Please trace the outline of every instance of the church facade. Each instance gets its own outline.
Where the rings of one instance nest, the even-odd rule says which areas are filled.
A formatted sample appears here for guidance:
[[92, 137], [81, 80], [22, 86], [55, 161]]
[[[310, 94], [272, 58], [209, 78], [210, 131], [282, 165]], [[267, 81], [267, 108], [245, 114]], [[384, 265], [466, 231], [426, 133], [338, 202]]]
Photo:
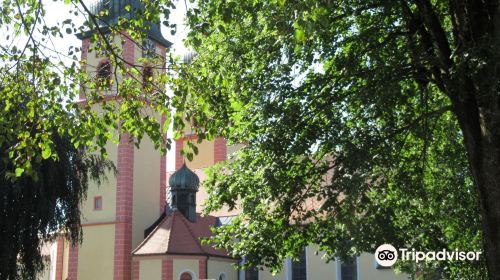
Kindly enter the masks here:
[[[48, 244], [44, 250], [47, 257], [47, 269], [40, 278], [50, 280], [179, 280], [211, 279], [224, 280], [292, 280], [319, 279], [354, 280], [368, 279], [375, 280], [408, 279], [407, 275], [397, 274], [391, 269], [378, 269], [372, 254], [363, 254], [347, 263], [333, 261], [326, 264], [314, 244], [306, 247], [299, 261], [286, 260], [282, 273], [273, 276], [267, 269], [240, 271], [233, 266], [242, 260], [230, 257], [226, 252], [201, 243], [199, 239], [210, 235], [210, 227], [226, 223], [237, 213], [224, 210], [201, 217], [202, 201], [208, 197], [203, 187], [204, 169], [227, 158], [227, 154], [238, 148], [227, 145], [225, 140], [220, 138], [198, 144], [199, 154], [191, 161], [185, 162], [180, 152], [187, 141], [197, 141], [194, 134], [188, 132], [175, 142], [175, 162], [168, 162], [147, 138], [143, 139], [139, 148], [135, 147], [127, 134], [120, 134], [120, 144], [108, 143], [106, 151], [117, 167], [117, 176], [109, 175], [103, 186], [89, 185], [87, 199], [81, 203], [83, 242], [75, 246], [61, 238], [52, 244]], [[152, 24], [145, 42], [138, 44], [123, 33], [109, 38], [122, 47], [123, 60], [141, 66], [141, 59], [152, 52], [164, 57], [171, 44], [163, 38], [157, 25]], [[108, 58], [91, 50], [90, 34], [82, 34], [82, 66], [92, 75], [111, 75], [112, 69]], [[123, 16], [125, 1], [111, 0], [109, 5], [114, 9], [112, 15]], [[105, 98], [113, 99], [113, 84], [105, 94]], [[176, 172], [172, 174], [167, 173], [167, 164], [175, 167]], [[85, 92], [81, 92], [80, 102], [85, 102]], [[139, 0], [127, 0], [135, 5], [140, 5]], [[162, 116], [151, 114], [162, 123]], [[97, 104], [94, 109], [100, 110]]]

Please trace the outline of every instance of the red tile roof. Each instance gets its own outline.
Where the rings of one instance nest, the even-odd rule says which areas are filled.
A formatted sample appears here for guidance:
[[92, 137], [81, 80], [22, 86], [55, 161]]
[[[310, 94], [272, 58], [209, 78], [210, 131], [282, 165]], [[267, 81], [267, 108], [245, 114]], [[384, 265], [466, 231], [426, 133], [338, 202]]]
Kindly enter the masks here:
[[211, 236], [210, 227], [215, 226], [217, 217], [211, 216], [202, 216], [197, 213], [196, 223], [189, 222], [180, 212], [175, 210], [165, 217], [158, 225], [133, 252], [133, 255], [147, 255], [170, 254], [195, 255], [211, 255], [221, 257], [229, 257], [225, 250], [216, 249], [208, 245], [202, 245], [199, 238]]

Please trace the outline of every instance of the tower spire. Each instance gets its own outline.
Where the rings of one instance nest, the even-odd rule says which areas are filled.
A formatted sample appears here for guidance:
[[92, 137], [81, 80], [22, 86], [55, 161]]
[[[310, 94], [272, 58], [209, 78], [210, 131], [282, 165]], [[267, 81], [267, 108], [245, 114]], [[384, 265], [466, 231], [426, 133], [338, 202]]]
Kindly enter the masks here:
[[[105, 33], [109, 32], [109, 27], [118, 24], [120, 18], [131, 19], [141, 16], [145, 9], [144, 4], [139, 0], [99, 0], [90, 6], [90, 12], [94, 15], [99, 15], [99, 28]], [[148, 38], [155, 41], [166, 48], [170, 47], [172, 43], [165, 39], [161, 32], [160, 24], [160, 20], [157, 22], [146, 22], [144, 29]], [[84, 39], [90, 37], [95, 30], [91, 30], [76, 35], [80, 39]]]

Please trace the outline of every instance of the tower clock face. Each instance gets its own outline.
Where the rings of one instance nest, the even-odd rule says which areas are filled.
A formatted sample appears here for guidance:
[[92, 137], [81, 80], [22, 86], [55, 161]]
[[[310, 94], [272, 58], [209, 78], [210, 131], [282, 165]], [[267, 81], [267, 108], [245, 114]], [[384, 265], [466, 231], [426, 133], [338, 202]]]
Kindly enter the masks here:
[[155, 56], [156, 54], [156, 46], [155, 42], [149, 39], [145, 39], [143, 43], [143, 57], [146, 58], [151, 58]]

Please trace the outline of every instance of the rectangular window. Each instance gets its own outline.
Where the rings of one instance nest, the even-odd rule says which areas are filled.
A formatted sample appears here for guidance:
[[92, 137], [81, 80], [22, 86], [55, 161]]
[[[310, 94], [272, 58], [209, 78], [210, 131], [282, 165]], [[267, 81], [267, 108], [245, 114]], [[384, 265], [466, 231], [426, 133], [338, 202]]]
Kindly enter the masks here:
[[341, 280], [357, 280], [357, 257], [353, 257], [340, 264], [340, 268]]
[[255, 267], [250, 267], [245, 270], [245, 280], [259, 280], [258, 275], [258, 269]]
[[97, 196], [95, 197], [94, 198], [94, 210], [102, 210], [102, 196]]
[[306, 256], [306, 252], [305, 248], [304, 248], [297, 261], [292, 261], [292, 280], [307, 280]]

